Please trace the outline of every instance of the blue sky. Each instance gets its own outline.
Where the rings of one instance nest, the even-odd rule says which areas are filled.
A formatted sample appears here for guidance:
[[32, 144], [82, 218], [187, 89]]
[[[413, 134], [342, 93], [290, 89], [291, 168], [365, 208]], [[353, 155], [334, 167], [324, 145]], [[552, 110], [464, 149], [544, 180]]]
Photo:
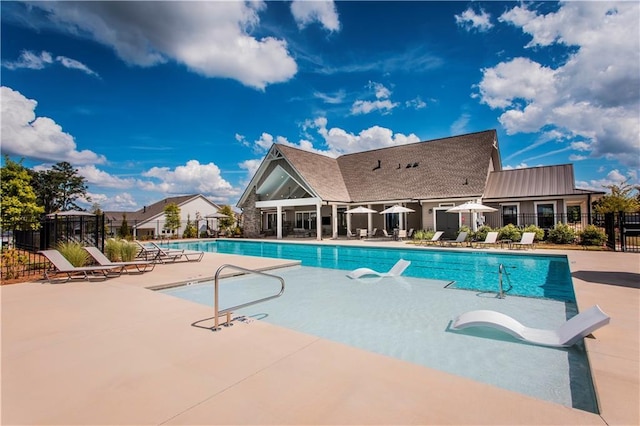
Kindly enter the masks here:
[[39, 170], [67, 160], [87, 179], [90, 197], [105, 210], [134, 210], [171, 195], [201, 193], [218, 203], [234, 205], [273, 141], [335, 156], [358, 151], [485, 130], [497, 129], [504, 168], [574, 163], [578, 187], [602, 190], [602, 185], [623, 182], [638, 183], [640, 155], [640, 4], [636, 2], [330, 2], [326, 1], [262, 2], [2, 2], [1, 53], [2, 153]]

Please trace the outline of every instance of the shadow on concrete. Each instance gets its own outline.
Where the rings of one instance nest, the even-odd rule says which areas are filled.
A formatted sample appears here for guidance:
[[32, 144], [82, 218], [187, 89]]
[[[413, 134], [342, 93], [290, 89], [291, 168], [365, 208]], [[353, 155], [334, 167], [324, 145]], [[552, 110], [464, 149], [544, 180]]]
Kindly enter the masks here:
[[640, 289], [640, 274], [637, 273], [625, 272], [589, 271], [577, 271], [572, 273], [572, 277], [588, 282], [601, 284], [618, 286], [630, 288]]

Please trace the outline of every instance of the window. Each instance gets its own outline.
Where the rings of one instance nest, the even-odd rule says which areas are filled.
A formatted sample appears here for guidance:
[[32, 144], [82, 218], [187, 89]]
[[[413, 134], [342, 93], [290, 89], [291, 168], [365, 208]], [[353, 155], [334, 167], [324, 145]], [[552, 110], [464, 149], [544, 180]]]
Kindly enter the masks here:
[[305, 229], [312, 230], [316, 228], [317, 215], [316, 212], [296, 212], [295, 217], [295, 228]]
[[512, 205], [502, 205], [502, 222], [504, 227], [509, 224], [513, 224], [514, 226], [518, 226], [518, 207], [517, 203]]
[[567, 205], [566, 210], [567, 208], [567, 223], [577, 223], [581, 222], [581, 218], [582, 216], [581, 211], [581, 207], [578, 203], [578, 205]]
[[536, 213], [537, 226], [544, 229], [549, 229], [554, 227], [555, 209], [555, 202], [551, 203], [535, 203]]
[[[267, 225], [266, 229], [276, 230], [277, 226], [277, 213], [267, 213]], [[282, 223], [286, 222], [285, 221], [286, 215], [283, 211], [282, 216]]]

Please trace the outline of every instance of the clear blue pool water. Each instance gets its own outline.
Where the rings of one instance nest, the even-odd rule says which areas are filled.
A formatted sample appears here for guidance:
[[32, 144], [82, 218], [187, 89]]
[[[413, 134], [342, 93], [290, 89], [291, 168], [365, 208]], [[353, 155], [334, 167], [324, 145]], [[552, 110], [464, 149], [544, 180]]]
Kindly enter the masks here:
[[499, 273], [498, 269], [500, 264], [504, 265], [503, 287], [510, 290], [506, 294], [529, 297], [547, 298], [567, 302], [576, 302], [567, 257], [563, 255], [540, 255], [529, 252], [523, 253], [507, 253], [491, 251], [478, 251], [443, 249], [393, 248], [289, 243], [217, 240], [182, 243], [170, 243], [170, 247], [202, 251], [275, 258], [300, 260], [303, 266], [342, 270], [351, 270], [361, 267], [367, 267], [380, 271], [388, 271], [401, 257], [412, 262], [403, 276], [445, 281], [453, 288], [479, 291], [498, 292]]
[[[511, 296], [499, 300], [494, 293], [452, 290], [445, 281], [404, 276], [392, 278], [371, 278], [356, 280], [347, 278], [344, 270], [307, 266], [297, 266], [268, 271], [285, 279], [286, 289], [282, 297], [235, 311], [233, 316], [266, 322], [405, 361], [432, 368], [537, 398], [588, 411], [598, 412], [587, 356], [582, 342], [570, 348], [557, 349], [530, 345], [491, 329], [450, 330], [451, 321], [461, 313], [477, 309], [491, 309], [510, 315], [527, 325], [540, 328], [555, 328], [577, 313], [575, 304], [551, 299]], [[221, 279], [219, 292], [221, 310], [277, 293], [281, 287], [279, 281], [253, 275]], [[211, 281], [161, 291], [169, 295], [212, 306], [214, 287]], [[251, 327], [250, 323], [236, 322], [234, 327]]]

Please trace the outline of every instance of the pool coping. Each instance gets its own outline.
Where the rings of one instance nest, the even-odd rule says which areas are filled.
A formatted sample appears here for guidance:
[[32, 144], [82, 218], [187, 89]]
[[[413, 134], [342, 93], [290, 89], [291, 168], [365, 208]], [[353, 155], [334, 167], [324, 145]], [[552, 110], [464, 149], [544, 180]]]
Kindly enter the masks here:
[[[2, 287], [2, 423], [136, 424], [209, 424], [220, 423], [337, 424], [424, 423], [455, 424], [501, 423], [526, 424], [638, 424], [638, 289], [624, 286], [637, 275], [640, 256], [623, 253], [567, 252], [572, 272], [611, 273], [597, 283], [586, 274], [573, 280], [580, 311], [598, 303], [612, 318], [611, 324], [595, 333], [595, 339], [587, 339], [586, 344], [601, 408], [599, 416], [507, 391], [263, 323], [242, 324], [223, 331], [212, 340], [185, 327], [189, 321], [211, 314], [211, 310], [146, 290], [147, 282], [212, 278], [216, 266], [235, 260], [254, 267], [272, 268], [292, 265], [286, 262], [239, 256], [210, 254], [198, 264], [160, 265], [145, 275], [129, 275], [99, 283], [73, 283], [58, 285], [31, 283]], [[146, 356], [131, 352], [131, 347], [139, 349], [138, 339], [163, 350]], [[89, 331], [86, 322], [68, 313], [103, 319]], [[141, 374], [156, 364], [165, 365], [160, 376]], [[227, 385], [219, 389], [200, 377], [205, 375]], [[119, 354], [115, 361], [104, 363], [103, 351]], [[229, 348], [253, 348], [246, 352], [230, 353]], [[225, 369], [211, 360], [226, 360]], [[179, 397], [167, 389], [180, 388]], [[78, 372], [89, 373], [90, 381]], [[192, 376], [195, 367], [201, 374]]]

